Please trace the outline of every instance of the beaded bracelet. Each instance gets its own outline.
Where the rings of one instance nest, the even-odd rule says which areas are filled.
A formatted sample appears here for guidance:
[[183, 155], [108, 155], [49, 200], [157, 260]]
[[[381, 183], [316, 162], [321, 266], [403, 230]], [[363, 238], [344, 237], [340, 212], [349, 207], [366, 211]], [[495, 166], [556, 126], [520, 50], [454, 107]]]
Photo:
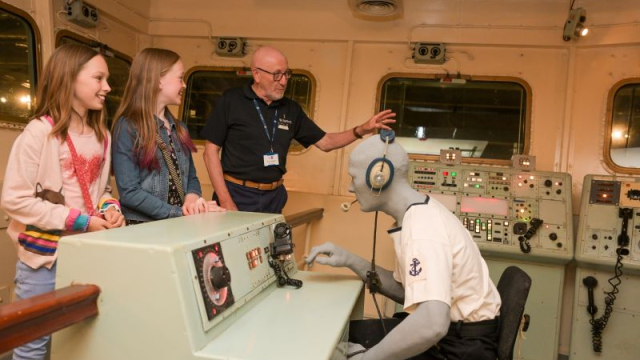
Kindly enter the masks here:
[[103, 215], [107, 212], [108, 209], [114, 207], [116, 210], [117, 211], [121, 213], [121, 211], [120, 207], [116, 204], [110, 204], [105, 207], [99, 210], [99, 213]]
[[84, 224], [83, 232], [87, 232], [89, 227], [91, 217], [87, 217], [87, 221], [85, 225]]

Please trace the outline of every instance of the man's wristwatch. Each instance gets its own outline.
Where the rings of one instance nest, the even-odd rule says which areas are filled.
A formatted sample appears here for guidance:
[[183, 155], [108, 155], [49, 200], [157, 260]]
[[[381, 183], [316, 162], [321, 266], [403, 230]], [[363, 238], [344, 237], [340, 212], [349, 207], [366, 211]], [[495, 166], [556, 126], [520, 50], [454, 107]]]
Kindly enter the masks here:
[[356, 129], [357, 129], [357, 126], [356, 126], [352, 129], [353, 131], [354, 136], [358, 139], [362, 139], [364, 137], [358, 133]]

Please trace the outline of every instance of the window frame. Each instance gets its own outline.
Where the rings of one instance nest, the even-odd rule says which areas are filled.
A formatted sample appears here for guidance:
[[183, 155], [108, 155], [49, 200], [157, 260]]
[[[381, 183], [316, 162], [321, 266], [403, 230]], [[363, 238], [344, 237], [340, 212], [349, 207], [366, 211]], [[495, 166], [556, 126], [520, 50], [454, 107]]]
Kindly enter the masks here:
[[[42, 39], [39, 28], [36, 22], [30, 14], [23, 10], [4, 2], [0, 2], [0, 9], [5, 11], [25, 21], [29, 25], [34, 37], [34, 49], [33, 47], [35, 65], [34, 74], [34, 94], [37, 94], [38, 79], [42, 71]], [[23, 122], [19, 122], [4, 120], [0, 120], [0, 128], [23, 130], [31, 119], [32, 118], [28, 118]], [[32, 100], [32, 106], [35, 106], [36, 96]]]
[[[237, 67], [217, 66], [199, 65], [189, 68], [185, 73], [184, 80], [187, 85], [190, 77], [190, 76], [196, 72], [204, 71], [219, 72], [233, 72], [244, 71], [251, 75], [247, 76], [252, 78], [250, 67]], [[310, 79], [311, 84], [310, 101], [307, 116], [313, 120], [313, 116], [315, 112], [317, 82], [315, 76], [309, 71], [302, 69], [291, 69], [293, 75], [303, 75]], [[287, 154], [292, 155], [302, 154], [308, 150], [301, 145], [293, 145], [292, 143]], [[178, 113], [182, 121], [182, 119], [188, 93], [185, 90], [185, 95], [179, 107]], [[194, 139], [194, 143], [201, 145], [205, 144], [206, 140]]]
[[[532, 103], [532, 90], [528, 82], [521, 78], [506, 76], [486, 76], [464, 75], [457, 75], [454, 77], [470, 81], [512, 82], [522, 86], [526, 93], [526, 100], [524, 132], [524, 143], [522, 155], [529, 155], [530, 147]], [[419, 79], [436, 80], [453, 77], [449, 74], [435, 73], [416, 73], [394, 72], [385, 75], [379, 80], [376, 91], [376, 97], [374, 113], [379, 112], [382, 99], [382, 92], [385, 82], [393, 78], [404, 78]], [[511, 160], [482, 158], [462, 157], [462, 163], [484, 164], [491, 165], [512, 165]], [[409, 159], [414, 160], [439, 161], [439, 155], [433, 155], [409, 153]]]
[[91, 46], [91, 42], [95, 42], [108, 47], [108, 50], [114, 54], [114, 57], [117, 57], [127, 62], [131, 65], [133, 60], [133, 58], [128, 55], [117, 50], [105, 43], [100, 42], [97, 40], [91, 39], [75, 32], [68, 30], [64, 29], [57, 32], [55, 42], [55, 48], [58, 48], [63, 37], [67, 37], [71, 38], [88, 46]]
[[640, 174], [640, 167], [636, 168], [631, 168], [622, 166], [615, 163], [611, 157], [611, 147], [612, 143], [611, 138], [613, 122], [613, 107], [616, 94], [621, 88], [627, 85], [635, 84], [640, 87], [640, 77], [635, 77], [633, 78], [626, 78], [615, 83], [608, 92], [606, 106], [606, 115], [604, 131], [603, 159], [607, 167], [609, 167], [613, 172], [618, 173], [634, 175]]

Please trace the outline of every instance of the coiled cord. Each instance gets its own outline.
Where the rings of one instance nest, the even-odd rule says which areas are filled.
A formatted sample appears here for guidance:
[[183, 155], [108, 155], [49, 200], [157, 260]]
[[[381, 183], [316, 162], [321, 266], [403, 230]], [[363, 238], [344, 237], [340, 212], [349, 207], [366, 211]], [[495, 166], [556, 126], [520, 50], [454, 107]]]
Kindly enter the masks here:
[[269, 265], [273, 268], [276, 275], [279, 286], [286, 286], [284, 285], [292, 286], [296, 288], [301, 288], [303, 285], [303, 281], [295, 279], [289, 277], [284, 268], [278, 260], [268, 260]]
[[616, 295], [619, 291], [618, 287], [621, 283], [621, 277], [623, 274], [622, 270], [623, 266], [622, 259], [622, 248], [618, 248], [616, 251], [617, 255], [617, 259], [614, 270], [614, 276], [607, 280], [612, 287], [611, 291], [605, 293], [605, 309], [603, 314], [600, 318], [596, 319], [592, 313], [590, 322], [592, 327], [591, 331], [592, 335], [593, 352], [602, 353], [602, 333], [606, 326], [613, 311], [613, 306], [616, 299]]
[[524, 253], [530, 253], [532, 249], [528, 239], [524, 239], [526, 238], [523, 236], [519, 236], [518, 238], [521, 251]]

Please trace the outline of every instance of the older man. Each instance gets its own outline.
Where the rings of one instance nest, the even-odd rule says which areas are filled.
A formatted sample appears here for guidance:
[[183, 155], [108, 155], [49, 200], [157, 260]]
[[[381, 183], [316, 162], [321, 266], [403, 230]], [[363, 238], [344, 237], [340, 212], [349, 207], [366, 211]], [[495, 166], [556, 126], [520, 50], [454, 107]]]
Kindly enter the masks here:
[[[352, 353], [351, 360], [399, 360], [406, 359], [453, 360], [460, 359], [495, 360], [498, 334], [498, 315], [501, 303], [499, 293], [489, 277], [488, 269], [469, 233], [452, 213], [436, 200], [412, 189], [407, 180], [408, 156], [402, 147], [395, 143], [387, 143], [394, 135], [382, 133], [380, 137], [370, 137], [353, 150], [350, 156], [349, 175], [353, 178], [350, 187], [364, 212], [381, 211], [395, 218], [397, 226], [388, 231], [394, 242], [397, 264], [394, 272], [377, 267], [380, 281], [380, 293], [400, 303], [411, 314], [395, 326], [378, 344], [368, 349], [358, 346], [350, 346]], [[325, 243], [312, 249], [307, 260], [309, 264], [316, 262], [336, 267], [348, 267], [365, 281], [372, 266], [369, 262], [331, 243]], [[370, 344], [377, 340], [360, 337], [357, 341]], [[362, 323], [355, 323], [353, 327], [362, 328]]]
[[292, 74], [285, 56], [279, 50], [269, 47], [261, 47], [254, 52], [251, 65], [253, 81], [241, 88], [230, 89], [221, 96], [201, 134], [206, 140], [204, 159], [215, 192], [214, 197], [222, 207], [231, 210], [276, 213], [281, 213], [288, 198], [282, 177], [286, 172], [286, 161], [288, 149], [293, 138], [306, 147], [313, 145], [326, 152], [343, 147], [362, 137], [379, 129], [388, 129], [387, 124], [393, 123], [395, 114], [388, 110], [376, 114], [363, 124], [346, 131], [337, 133], [326, 133], [307, 117], [300, 105], [284, 96], [288, 80]]

